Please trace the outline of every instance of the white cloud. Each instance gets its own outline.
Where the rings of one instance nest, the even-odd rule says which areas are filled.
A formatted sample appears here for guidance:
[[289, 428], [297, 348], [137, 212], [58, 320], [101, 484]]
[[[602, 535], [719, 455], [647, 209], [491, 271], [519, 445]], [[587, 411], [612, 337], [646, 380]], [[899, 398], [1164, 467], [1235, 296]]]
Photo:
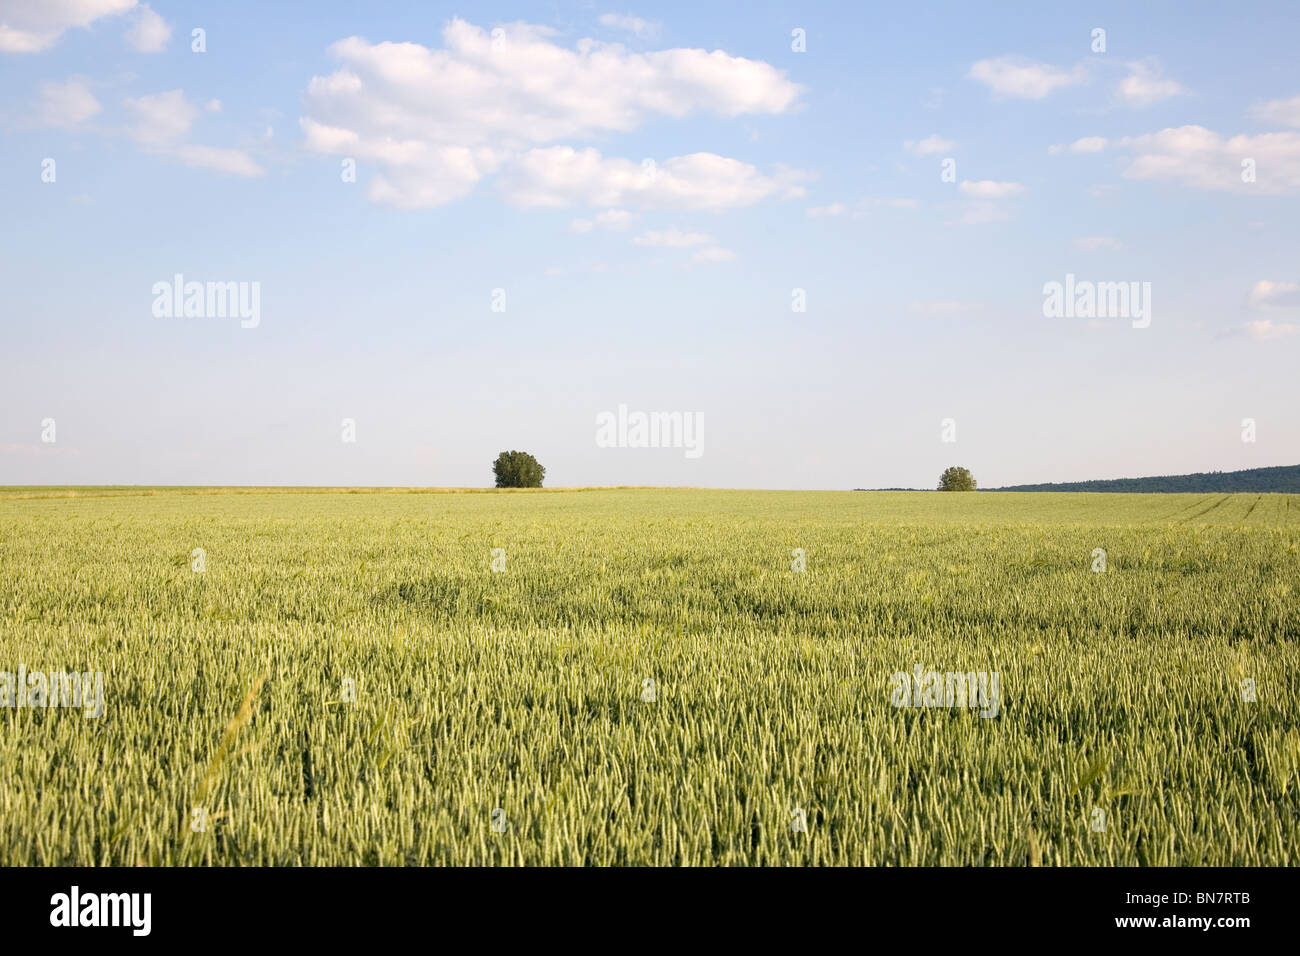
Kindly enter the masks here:
[[140, 142], [153, 145], [174, 141], [187, 134], [198, 113], [198, 109], [186, 100], [181, 89], [169, 91], [126, 100], [127, 110], [135, 117], [131, 133]]
[[1300, 128], [1300, 95], [1287, 99], [1279, 99], [1257, 104], [1251, 107], [1250, 114], [1253, 118], [1263, 122], [1274, 124]]
[[1022, 193], [1025, 187], [1017, 182], [983, 181], [962, 181], [959, 185], [959, 192], [969, 199], [960, 205], [961, 213], [958, 222], [964, 225], [977, 225], [1006, 220], [1010, 215], [997, 201]]
[[646, 53], [628, 53], [621, 45], [582, 39], [572, 51], [550, 42], [548, 29], [519, 23], [503, 27], [499, 46], [487, 31], [461, 20], [452, 20], [443, 30], [445, 49], [432, 49], [413, 43], [370, 43], [356, 36], [336, 42], [328, 50], [346, 66], [331, 76], [313, 78], [307, 93], [310, 114], [321, 113], [327, 125], [376, 124], [385, 133], [408, 136], [433, 124], [443, 127], [456, 145], [526, 147], [566, 138], [633, 130], [651, 115], [679, 118], [704, 111], [726, 116], [784, 112], [793, 106], [801, 90], [778, 70], [764, 62], [695, 49], [675, 49]]
[[192, 144], [184, 142], [200, 110], [185, 98], [182, 90], [178, 89], [126, 100], [126, 106], [134, 121], [128, 131], [141, 147], [147, 151], [176, 159], [186, 165], [247, 177], [261, 176], [266, 171], [242, 150]]
[[[377, 174], [367, 188], [367, 195], [373, 202], [408, 209], [440, 205], [468, 195], [483, 177], [495, 171], [500, 163], [500, 157], [489, 150], [447, 146], [426, 148], [420, 143], [393, 144], [392, 153], [400, 157], [389, 171], [391, 175]], [[373, 153], [367, 148], [361, 155], [369, 154], [385, 163], [389, 151], [380, 143]]]
[[[486, 30], [456, 18], [444, 27], [442, 49], [411, 43], [370, 43], [356, 36], [333, 43], [328, 52], [342, 63], [335, 73], [310, 80], [301, 124], [309, 150], [368, 158], [383, 167], [369, 189], [373, 200], [408, 207], [435, 205], [465, 195], [485, 176], [508, 166], [515, 175], [506, 193], [522, 205], [620, 205], [609, 196], [635, 196], [644, 201], [692, 200], [698, 208], [723, 208], [745, 197], [775, 192], [757, 188], [756, 170], [744, 163], [702, 153], [676, 159], [678, 167], [657, 190], [637, 187], [640, 166], [628, 160], [602, 159], [596, 151], [548, 145], [635, 130], [651, 117], [725, 116], [784, 113], [795, 106], [802, 89], [768, 63], [691, 48], [632, 54], [620, 45], [583, 38], [571, 50], [552, 41], [552, 29], [521, 23], [504, 25], [496, 39]], [[741, 189], [710, 181], [730, 196], [712, 205], [686, 178], [689, 172], [708, 176], [710, 163], [747, 178]], [[595, 174], [590, 190], [567, 177], [582, 170]]]
[[1157, 64], [1146, 62], [1133, 62], [1128, 64], [1130, 74], [1122, 80], [1117, 89], [1118, 96], [1128, 105], [1142, 107], [1188, 92], [1185, 87], [1173, 80], [1163, 77]]
[[1250, 322], [1246, 324], [1246, 331], [1249, 336], [1257, 340], [1272, 340], [1295, 334], [1300, 331], [1300, 327], [1293, 323], [1275, 323], [1270, 320], [1265, 319]]
[[[1300, 192], [1300, 133], [1283, 132], [1225, 137], [1204, 127], [1189, 125], [1122, 140], [1115, 144], [1136, 154], [1122, 175], [1131, 179], [1168, 181], [1197, 188], [1264, 194]], [[1256, 173], [1254, 182], [1243, 181], [1243, 163], [1252, 159]]]
[[1091, 236], [1078, 238], [1074, 242], [1075, 247], [1085, 251], [1094, 251], [1102, 249], [1118, 250], [1122, 248], [1122, 244], [1117, 238], [1106, 236]]
[[649, 231], [632, 239], [634, 244], [644, 246], [672, 248], [683, 248], [714, 243], [713, 237], [703, 233], [684, 232], [674, 227], [660, 231]]
[[[304, 133], [307, 147], [315, 152], [334, 153], [356, 152], [361, 142], [357, 133], [348, 129], [326, 126], [308, 118], [300, 118], [299, 124]], [[391, 155], [391, 143], [387, 146], [365, 147], [371, 158], [385, 157], [390, 161], [396, 161], [396, 157]]]
[[146, 3], [141, 6], [135, 23], [126, 35], [127, 42], [139, 52], [154, 53], [164, 50], [171, 36], [171, 27]]
[[219, 99], [213, 99], [209, 100], [205, 107], [210, 112], [222, 112], [222, 105]]
[[700, 250], [693, 255], [692, 262], [699, 264], [716, 264], [733, 261], [738, 257], [732, 250], [720, 247], [711, 247]]
[[562, 207], [576, 204], [607, 208], [633, 205], [645, 208], [676, 208], [718, 210], [747, 206], [768, 198], [797, 198], [803, 195], [803, 175], [782, 168], [767, 176], [750, 164], [708, 152], [670, 158], [653, 165], [620, 158], [603, 158], [597, 150], [558, 146], [531, 150], [514, 160], [503, 176], [500, 189], [507, 200], [518, 206]]
[[102, 17], [119, 15], [135, 7], [137, 0], [0, 0], [0, 53], [30, 53], [41, 52], [53, 46], [68, 28], [87, 27]]
[[172, 154], [186, 165], [246, 177], [259, 177], [266, 171], [244, 151], [231, 148], [223, 148], [195, 145], [183, 145], [175, 148]]
[[1247, 302], [1250, 307], [1260, 309], [1291, 308], [1300, 306], [1300, 284], [1295, 282], [1259, 280], [1252, 289]]
[[611, 13], [601, 14], [599, 21], [601, 25], [614, 29], [629, 32], [640, 38], [652, 38], [658, 35], [660, 26], [658, 23], [649, 21], [639, 17]]
[[919, 141], [904, 140], [904, 149], [916, 155], [933, 155], [951, 152], [957, 146], [954, 141], [943, 139], [937, 134], [933, 134]]
[[1005, 198], [1023, 192], [1024, 188], [1021, 184], [1013, 182], [1001, 182], [986, 180], [984, 181], [964, 181], [959, 184], [959, 189], [964, 196], [979, 199], [996, 199]]
[[38, 113], [38, 122], [43, 126], [68, 127], [79, 125], [101, 111], [101, 105], [91, 92], [88, 81], [83, 77], [73, 76], [62, 83], [51, 81], [40, 83], [41, 98]]
[[467, 196], [484, 177], [497, 170], [505, 154], [485, 147], [474, 148], [439, 145], [419, 138], [399, 139], [390, 136], [365, 138], [351, 129], [327, 126], [305, 117], [298, 121], [304, 133], [307, 148], [313, 151], [373, 161], [384, 169], [372, 178], [366, 193], [373, 202], [409, 209], [439, 205]]
[[1036, 100], [1044, 98], [1057, 89], [1080, 84], [1087, 81], [1086, 71], [1081, 67], [1066, 70], [1014, 56], [1003, 56], [979, 61], [972, 65], [968, 76], [990, 87], [994, 92], [1007, 97]]
[[601, 212], [591, 219], [576, 219], [571, 222], [570, 227], [571, 231], [578, 233], [585, 233], [597, 228], [619, 231], [626, 229], [637, 216], [629, 211], [618, 209], [609, 209]]

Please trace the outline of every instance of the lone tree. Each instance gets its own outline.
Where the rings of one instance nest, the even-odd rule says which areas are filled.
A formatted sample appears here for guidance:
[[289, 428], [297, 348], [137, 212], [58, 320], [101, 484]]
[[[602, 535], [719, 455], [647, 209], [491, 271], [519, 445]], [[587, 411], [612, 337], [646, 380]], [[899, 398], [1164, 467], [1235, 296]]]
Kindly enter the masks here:
[[970, 471], [963, 467], [951, 466], [942, 473], [938, 489], [940, 491], [971, 491], [976, 490], [976, 481]]
[[493, 465], [496, 488], [541, 488], [546, 469], [529, 453], [512, 450], [500, 452]]

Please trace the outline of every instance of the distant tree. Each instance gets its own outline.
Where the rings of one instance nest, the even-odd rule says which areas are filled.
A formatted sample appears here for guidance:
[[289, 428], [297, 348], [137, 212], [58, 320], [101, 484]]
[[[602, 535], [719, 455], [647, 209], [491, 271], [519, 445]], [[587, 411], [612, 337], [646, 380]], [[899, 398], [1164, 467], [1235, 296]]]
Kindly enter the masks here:
[[493, 465], [496, 488], [541, 488], [546, 469], [529, 453], [512, 450], [500, 452]]
[[1227, 472], [1219, 471], [1182, 475], [1009, 486], [992, 490], [1013, 491], [1139, 493], [1277, 493], [1300, 494], [1300, 465], [1287, 466], [1276, 466]]
[[943, 491], [972, 491], [976, 489], [976, 481], [970, 471], [963, 467], [953, 466], [948, 468], [942, 473], [938, 490]]

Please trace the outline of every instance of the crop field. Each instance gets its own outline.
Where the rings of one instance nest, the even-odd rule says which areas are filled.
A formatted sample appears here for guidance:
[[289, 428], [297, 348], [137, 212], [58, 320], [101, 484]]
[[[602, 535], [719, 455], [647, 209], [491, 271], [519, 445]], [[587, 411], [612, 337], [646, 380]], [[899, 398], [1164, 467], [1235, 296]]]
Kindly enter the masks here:
[[[0, 865], [1296, 865], [1300, 858], [1300, 500], [1284, 495], [957, 494], [597, 489], [483, 493], [393, 490], [0, 488], [0, 673]], [[102, 696], [78, 706], [30, 681], [63, 672], [102, 676]]]

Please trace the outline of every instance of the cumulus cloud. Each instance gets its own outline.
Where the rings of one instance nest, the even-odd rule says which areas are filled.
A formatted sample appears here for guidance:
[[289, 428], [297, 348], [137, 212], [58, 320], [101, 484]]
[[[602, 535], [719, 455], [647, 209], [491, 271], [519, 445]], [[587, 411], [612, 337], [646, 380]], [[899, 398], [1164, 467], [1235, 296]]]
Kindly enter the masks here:
[[1087, 72], [1080, 66], [1068, 70], [1014, 56], [1003, 56], [978, 61], [969, 69], [968, 76], [986, 85], [996, 93], [1006, 97], [1037, 100], [1042, 99], [1058, 89], [1081, 84], [1087, 82]]
[[696, 49], [675, 49], [641, 54], [629, 53], [622, 46], [583, 39], [573, 51], [550, 42], [550, 29], [523, 24], [502, 27], [497, 37], [463, 20], [452, 20], [443, 31], [445, 49], [432, 49], [413, 43], [370, 43], [356, 36], [336, 42], [329, 51], [346, 66], [329, 77], [314, 77], [307, 91], [309, 112], [324, 114], [326, 125], [350, 126], [335, 120], [370, 121], [397, 135], [427, 134], [430, 124], [445, 128], [458, 146], [499, 145], [522, 147], [573, 137], [632, 130], [650, 116], [665, 115], [677, 118], [704, 111], [727, 116], [783, 112], [793, 106], [801, 89], [768, 63]]
[[[1196, 188], [1265, 194], [1294, 193], [1300, 191], [1300, 133], [1284, 132], [1225, 137], [1202, 126], [1189, 125], [1120, 140], [1114, 145], [1135, 154], [1122, 175], [1131, 179], [1167, 181]], [[1246, 166], [1254, 171], [1254, 181], [1243, 180], [1243, 170]]]
[[172, 30], [162, 17], [147, 4], [142, 4], [134, 24], [126, 35], [127, 42], [139, 52], [154, 53], [164, 50], [171, 36]]
[[134, 8], [138, 0], [0, 0], [0, 53], [36, 53], [50, 49], [69, 28], [88, 27], [100, 18], [122, 14]]
[[260, 177], [266, 172], [249, 154], [240, 149], [192, 145], [182, 145], [175, 148], [171, 153], [185, 165], [245, 177]]
[[1164, 77], [1158, 65], [1152, 62], [1133, 62], [1128, 64], [1130, 73], [1121, 81], [1116, 91], [1120, 99], [1128, 105], [1138, 107], [1147, 106], [1178, 95], [1182, 95], [1188, 92], [1180, 83]]
[[564, 207], [574, 205], [605, 207], [680, 208], [716, 211], [747, 206], [769, 198], [797, 198], [804, 195], [803, 174], [779, 168], [771, 175], [764, 174], [751, 164], [710, 153], [699, 153], [667, 159], [660, 163], [603, 157], [594, 147], [580, 150], [565, 146], [532, 149], [513, 160], [500, 181], [501, 192], [509, 202], [522, 207]]
[[170, 91], [128, 99], [125, 104], [133, 119], [131, 133], [139, 142], [154, 145], [171, 142], [187, 134], [199, 110], [185, 99], [182, 89]]
[[1253, 118], [1266, 123], [1300, 128], [1300, 95], [1287, 99], [1278, 99], [1256, 104], [1250, 108], [1250, 114]]
[[186, 99], [181, 89], [127, 99], [126, 106], [132, 120], [128, 132], [144, 150], [178, 160], [188, 166], [248, 177], [264, 175], [264, 169], [242, 150], [192, 144], [185, 141], [199, 112], [199, 108]]
[[937, 134], [933, 134], [919, 141], [904, 140], [904, 149], [916, 155], [933, 155], [951, 152], [957, 144], [953, 141], [944, 139]]
[[101, 111], [101, 105], [92, 93], [86, 78], [74, 76], [63, 82], [47, 81], [40, 85], [40, 102], [38, 108], [38, 121], [40, 125], [58, 127], [71, 127], [81, 124]]
[[[703, 113], [725, 117], [786, 112], [795, 106], [802, 89], [770, 64], [714, 51], [681, 48], [634, 54], [619, 44], [582, 39], [571, 49], [558, 44], [549, 28], [514, 22], [490, 32], [458, 18], [444, 26], [441, 49], [408, 42], [371, 43], [357, 36], [339, 40], [328, 49], [341, 68], [309, 82], [301, 124], [309, 150], [369, 159], [382, 168], [369, 185], [372, 200], [410, 208], [441, 204], [467, 194], [487, 175], [507, 169], [506, 196], [521, 205], [623, 205], [622, 199], [720, 209], [784, 193], [789, 175], [766, 176], [747, 164], [704, 152], [663, 161], [659, 178], [645, 176], [641, 164], [560, 143], [632, 131], [653, 117], [682, 118]], [[742, 181], [736, 186], [719, 178], [735, 175]], [[707, 193], [720, 190], [716, 202]]]
[[1283, 281], [1260, 280], [1254, 285], [1248, 298], [1248, 305], [1253, 308], [1260, 309], [1293, 308], [1300, 305], [1300, 283]]

